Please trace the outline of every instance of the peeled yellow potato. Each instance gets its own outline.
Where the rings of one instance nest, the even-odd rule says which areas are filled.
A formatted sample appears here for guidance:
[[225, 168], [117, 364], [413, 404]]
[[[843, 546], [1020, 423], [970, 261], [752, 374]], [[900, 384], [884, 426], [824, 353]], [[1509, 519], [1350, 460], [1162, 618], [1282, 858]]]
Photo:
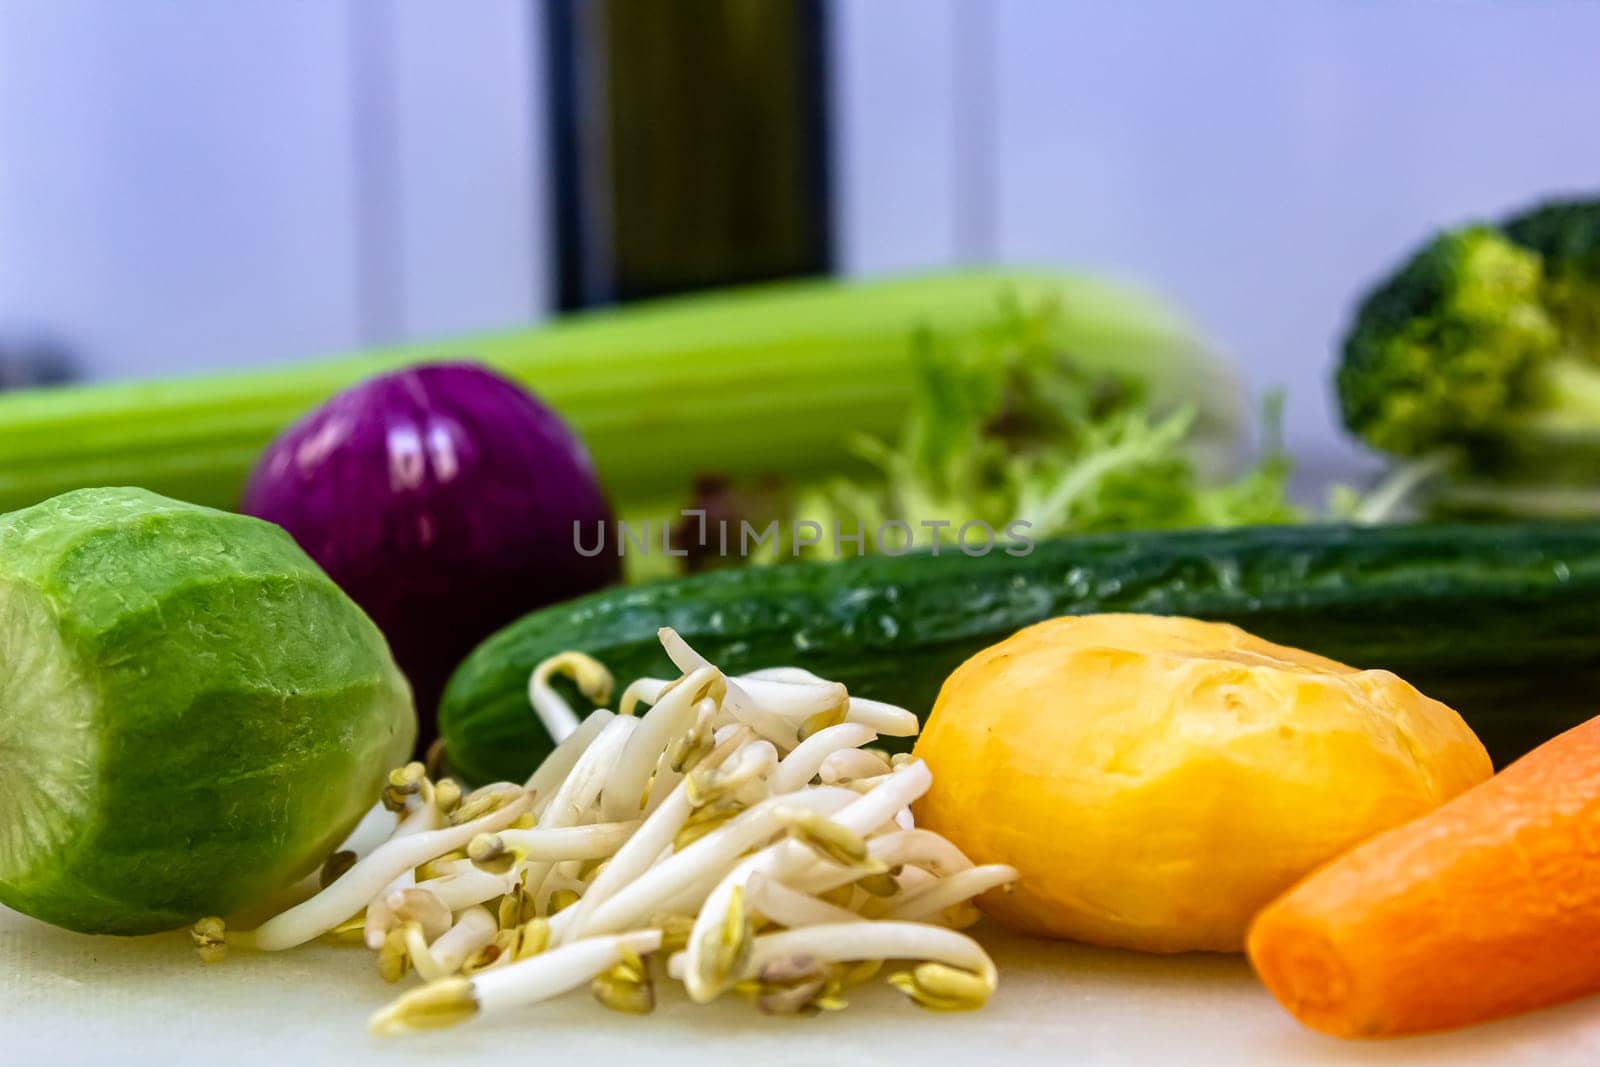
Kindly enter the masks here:
[[1389, 672], [1358, 670], [1310, 653], [1267, 642], [1231, 625], [1138, 614], [1058, 618], [1031, 627], [969, 659], [947, 679], [915, 750], [933, 770], [933, 787], [915, 809], [919, 824], [945, 835], [979, 863], [1009, 863], [1020, 871], [1020, 885], [979, 902], [997, 920], [1026, 933], [1150, 951], [1241, 950], [1250, 918], [1308, 871], [1369, 836], [1422, 814], [1490, 776], [1492, 763], [1460, 716]]

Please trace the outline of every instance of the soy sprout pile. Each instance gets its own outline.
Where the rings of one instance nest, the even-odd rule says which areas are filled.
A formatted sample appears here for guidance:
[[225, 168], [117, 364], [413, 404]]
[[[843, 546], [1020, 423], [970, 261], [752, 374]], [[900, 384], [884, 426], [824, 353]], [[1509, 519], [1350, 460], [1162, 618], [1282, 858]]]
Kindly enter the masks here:
[[379, 1035], [441, 1027], [535, 1003], [587, 985], [598, 1002], [622, 1012], [649, 1012], [661, 976], [681, 982], [691, 1000], [703, 1004], [729, 992], [750, 998], [763, 1013], [790, 1014], [842, 1009], [844, 990], [872, 979], [887, 959], [911, 963], [886, 980], [923, 1008], [950, 1011], [982, 1007], [997, 985], [993, 961], [962, 929], [979, 918], [972, 898], [1015, 881], [1012, 867], [976, 866], [948, 840], [916, 826], [909, 806], [929, 788], [932, 776], [922, 760], [873, 750], [877, 738], [913, 736], [917, 719], [903, 708], [850, 696], [843, 686], [790, 666], [728, 677], [666, 627], [659, 637], [680, 678], [636, 680], [621, 693], [616, 711], [597, 710], [580, 720], [552, 683], [565, 676], [594, 704], [609, 703], [613, 679], [599, 662], [573, 651], [548, 659], [533, 672], [529, 688], [532, 707], [558, 745], [525, 784], [495, 783], [468, 793], [415, 763], [392, 772], [381, 803], [397, 816], [390, 836], [364, 855], [336, 852], [320, 872], [321, 890], [251, 931], [226, 931], [220, 919], [204, 919], [192, 930], [203, 959], [218, 960], [230, 946], [280, 951], [322, 937], [361, 942], [375, 952], [378, 972], [393, 983], [413, 973], [425, 982], [375, 1013], [369, 1025]]

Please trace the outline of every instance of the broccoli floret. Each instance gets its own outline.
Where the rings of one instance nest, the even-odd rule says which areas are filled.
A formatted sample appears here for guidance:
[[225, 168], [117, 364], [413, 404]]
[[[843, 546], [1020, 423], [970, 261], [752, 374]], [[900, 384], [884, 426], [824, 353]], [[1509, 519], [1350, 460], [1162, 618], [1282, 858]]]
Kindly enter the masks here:
[[1600, 360], [1600, 201], [1575, 200], [1546, 203], [1507, 220], [1502, 229], [1517, 245], [1541, 255], [1544, 268], [1544, 300], [1549, 313], [1561, 331], [1567, 350], [1593, 361]]
[[1524, 457], [1582, 442], [1589, 448], [1600, 442], [1600, 202], [1564, 202], [1541, 206], [1497, 227], [1475, 225], [1447, 232], [1432, 241], [1361, 303], [1336, 376], [1344, 423], [1354, 433], [1381, 451], [1412, 457], [1455, 448], [1478, 457], [1512, 453]]

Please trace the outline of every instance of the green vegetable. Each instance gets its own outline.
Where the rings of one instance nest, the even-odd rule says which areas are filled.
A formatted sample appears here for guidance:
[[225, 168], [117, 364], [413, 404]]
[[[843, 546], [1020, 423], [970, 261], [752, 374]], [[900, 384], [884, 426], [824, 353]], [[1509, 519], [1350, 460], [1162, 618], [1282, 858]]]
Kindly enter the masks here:
[[51, 923], [86, 932], [133, 934], [178, 927], [206, 914], [228, 913], [277, 889], [321, 860], [371, 804], [389, 767], [407, 757], [416, 733], [409, 692], [377, 629], [280, 528], [258, 520], [176, 502], [138, 489], [86, 489], [0, 517], [0, 902]]
[[876, 543], [877, 532], [898, 519], [925, 545], [936, 532], [944, 544], [957, 545], [962, 525], [979, 520], [998, 532], [1020, 519], [1032, 540], [1076, 532], [1293, 522], [1300, 517], [1287, 500], [1288, 462], [1272, 441], [1266, 460], [1244, 476], [1218, 484], [1204, 477], [1227, 457], [1195, 455], [1195, 408], [1187, 403], [1159, 408], [1150, 402], [1150, 385], [1126, 371], [1088, 370], [1061, 340], [1060, 309], [1050, 301], [1031, 307], [1006, 300], [993, 324], [956, 342], [924, 330], [916, 346], [917, 383], [911, 412], [895, 443], [858, 434], [857, 450], [880, 475], [875, 479], [838, 477], [800, 494], [793, 517], [816, 522], [824, 529], [864, 530], [868, 550], [901, 550], [904, 540], [885, 546]]
[[1145, 292], [1094, 278], [1044, 272], [980, 272], [855, 283], [810, 280], [678, 298], [568, 318], [537, 330], [462, 339], [247, 373], [154, 383], [117, 384], [0, 394], [0, 511], [85, 485], [134, 484], [199, 503], [231, 508], [260, 449], [289, 423], [356, 381], [420, 360], [468, 354], [530, 386], [584, 437], [613, 502], [627, 514], [672, 510], [686, 502], [695, 475], [753, 475], [771, 471], [805, 480], [855, 465], [847, 431], [890, 433], [904, 416], [913, 382], [909, 340], [919, 325], [959, 338], [991, 318], [1000, 294], [1059, 303], [1061, 337], [1088, 371], [1118, 368], [1150, 383], [1157, 403], [1194, 406], [1193, 447], [1222, 453], [1233, 446], [1240, 430], [1240, 404], [1232, 378], [1170, 307]]
[[524, 776], [550, 747], [527, 703], [528, 674], [542, 659], [569, 648], [592, 654], [621, 678], [673, 676], [656, 643], [656, 627], [672, 626], [701, 654], [732, 673], [791, 663], [844, 683], [856, 694], [889, 700], [925, 714], [945, 676], [969, 655], [1032, 622], [1067, 614], [1125, 610], [1233, 621], [1262, 636], [1366, 667], [1387, 667], [1460, 711], [1498, 757], [1513, 755], [1593, 713], [1596, 680], [1600, 680], [1600, 523], [1376, 527], [1290, 526], [1086, 536], [1039, 543], [1030, 555], [971, 558], [955, 552], [718, 571], [651, 586], [615, 589], [530, 614], [487, 640], [460, 667], [447, 687], [439, 719], [450, 764], [474, 781]]
[[1587, 365], [1600, 361], [1600, 200], [1569, 200], [1543, 204], [1505, 221], [1503, 230], [1512, 241], [1542, 256], [1544, 266], [1544, 301], [1550, 317], [1560, 331], [1567, 353], [1579, 356]]
[[1400, 457], [1451, 457], [1441, 502], [1458, 490], [1481, 503], [1506, 491], [1507, 510], [1558, 504], [1561, 493], [1546, 494], [1540, 486], [1573, 478], [1589, 489], [1600, 450], [1600, 200], [1545, 203], [1497, 226], [1471, 225], [1440, 234], [1365, 298], [1358, 309], [1336, 376], [1345, 426], [1373, 447]]

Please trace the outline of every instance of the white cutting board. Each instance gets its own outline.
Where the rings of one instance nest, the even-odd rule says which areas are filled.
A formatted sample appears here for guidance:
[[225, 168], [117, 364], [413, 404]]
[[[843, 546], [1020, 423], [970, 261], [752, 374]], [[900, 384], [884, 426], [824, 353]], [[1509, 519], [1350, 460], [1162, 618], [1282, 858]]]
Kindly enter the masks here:
[[220, 966], [201, 966], [182, 934], [136, 939], [95, 938], [63, 932], [0, 909], [0, 1064], [48, 1067], [174, 1065], [426, 1064], [430, 1067], [504, 1067], [508, 1064], [686, 1067], [864, 1064], [1028, 1063], [1517, 1063], [1600, 1064], [1600, 998], [1449, 1035], [1376, 1043], [1345, 1043], [1307, 1032], [1282, 1013], [1239, 958], [1216, 956], [1156, 957], [1018, 939], [986, 923], [974, 930], [999, 962], [1002, 984], [987, 1008], [974, 1014], [936, 1015], [914, 1008], [882, 983], [855, 991], [849, 1011], [812, 1018], [765, 1018], [739, 999], [698, 1007], [667, 991], [653, 1016], [608, 1013], [582, 992], [519, 1013], [446, 1031], [382, 1040], [367, 1035], [365, 1017], [394, 993], [378, 979], [365, 950], [315, 945], [276, 955], [236, 953]]

